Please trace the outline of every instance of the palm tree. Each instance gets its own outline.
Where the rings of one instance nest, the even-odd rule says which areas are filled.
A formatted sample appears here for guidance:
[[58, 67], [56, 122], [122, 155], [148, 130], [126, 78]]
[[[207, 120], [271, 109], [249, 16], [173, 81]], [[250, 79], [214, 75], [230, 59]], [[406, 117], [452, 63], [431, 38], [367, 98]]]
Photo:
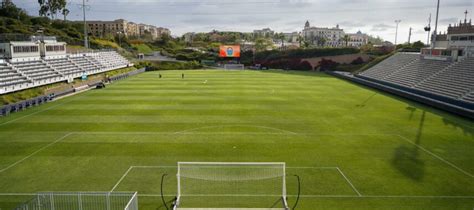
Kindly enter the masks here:
[[349, 40], [350, 42], [350, 36], [348, 35], [344, 35], [344, 38], [343, 36], [342, 41], [346, 42], [345, 43], [346, 48], [348, 45]]
[[68, 20], [67, 19], [67, 15], [71, 12], [66, 8], [63, 8], [62, 12], [60, 13], [62, 13], [64, 17], [64, 21]]
[[280, 33], [278, 36], [278, 37], [281, 41], [281, 50], [283, 50], [284, 46], [284, 41], [286, 37], [285, 36], [283, 33]]
[[324, 37], [322, 36], [318, 36], [313, 39], [316, 43], [318, 47], [324, 47], [328, 40]]

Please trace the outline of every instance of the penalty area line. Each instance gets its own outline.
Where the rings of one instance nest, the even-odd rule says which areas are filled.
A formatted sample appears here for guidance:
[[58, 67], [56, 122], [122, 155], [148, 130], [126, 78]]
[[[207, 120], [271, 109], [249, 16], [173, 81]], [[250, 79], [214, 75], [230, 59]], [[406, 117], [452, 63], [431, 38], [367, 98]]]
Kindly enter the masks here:
[[122, 181], [128, 174], [133, 168], [131, 165], [118, 181], [113, 187], [110, 191], [111, 192], [113, 192], [118, 186]]
[[[449, 196], [441, 195], [437, 196], [427, 195], [364, 195], [360, 196], [354, 195], [323, 195], [308, 194], [304, 195], [300, 195], [300, 197], [305, 198], [382, 198], [395, 199], [399, 198], [404, 199], [474, 199], [474, 195], [472, 196], [461, 196], [463, 195], [455, 196]], [[241, 197], [245, 196], [252, 197], [261, 197], [276, 196], [274, 195], [268, 195], [264, 194], [258, 195], [242, 195], [238, 194], [228, 195], [207, 195], [189, 194], [184, 196], [193, 197], [226, 197], [241, 196]], [[33, 196], [37, 195], [37, 193], [0, 193], [0, 196]], [[138, 194], [139, 197], [160, 197], [162, 194]], [[162, 196], [177, 196], [174, 194], [165, 194]], [[287, 195], [287, 197], [296, 197], [299, 195]]]
[[349, 184], [352, 188], [357, 194], [360, 198], [362, 195], [352, 183], [346, 176], [338, 166], [337, 169], [338, 171]]
[[[390, 198], [397, 199], [395, 198], [408, 199], [474, 199], [474, 196], [447, 196], [439, 195], [441, 196], [421, 195], [360, 195], [362, 196], [354, 195], [319, 195], [308, 194], [304, 195], [300, 195], [300, 197], [305, 198]], [[188, 197], [277, 197], [282, 195], [262, 194], [205, 194], [187, 194], [181, 196]], [[138, 197], [160, 197], [162, 194], [139, 194]], [[165, 194], [162, 196], [177, 196], [174, 194]], [[298, 195], [287, 195], [287, 197], [298, 197]]]

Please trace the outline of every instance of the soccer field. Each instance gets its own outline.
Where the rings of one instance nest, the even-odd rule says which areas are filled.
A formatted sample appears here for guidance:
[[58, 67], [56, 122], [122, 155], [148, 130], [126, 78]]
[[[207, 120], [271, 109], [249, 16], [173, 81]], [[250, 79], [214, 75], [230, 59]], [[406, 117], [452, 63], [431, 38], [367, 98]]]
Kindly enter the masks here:
[[[140, 209], [153, 210], [164, 209], [160, 196], [161, 175], [166, 173], [163, 192], [170, 201], [176, 194], [176, 165], [178, 161], [231, 162], [286, 162], [288, 201], [290, 208], [295, 203], [297, 184], [294, 174], [301, 176], [301, 197], [297, 209], [462, 209], [473, 210], [474, 203], [474, 122], [409, 101], [318, 73], [271, 71], [208, 71], [166, 71], [146, 73], [109, 85], [104, 89], [85, 92], [5, 117], [0, 118], [0, 210], [10, 209], [31, 198], [32, 193], [43, 191], [138, 191]], [[227, 207], [237, 199], [233, 196], [201, 196], [196, 192], [188, 197], [189, 202], [198, 207]], [[244, 207], [259, 206], [266, 198], [266, 194], [238, 196], [246, 197]], [[164, 78], [158, 79], [159, 72]]]

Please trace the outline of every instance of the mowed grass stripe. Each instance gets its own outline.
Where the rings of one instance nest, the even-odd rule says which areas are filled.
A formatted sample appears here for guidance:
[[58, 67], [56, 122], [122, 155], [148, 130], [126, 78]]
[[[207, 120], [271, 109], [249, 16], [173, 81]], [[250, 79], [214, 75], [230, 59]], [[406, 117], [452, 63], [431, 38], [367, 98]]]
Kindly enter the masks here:
[[[0, 166], [11, 164], [50, 142], [54, 135], [61, 135], [65, 132], [78, 132], [43, 150], [19, 164], [0, 174], [0, 189], [5, 193], [48, 191], [106, 191], [111, 189], [131, 165], [175, 165], [177, 161], [282, 161], [294, 166], [322, 167], [326, 166], [339, 167], [361, 194], [372, 198], [341, 197], [337, 203], [331, 198], [310, 198], [301, 200], [300, 209], [314, 209], [317, 205], [321, 209], [379, 209], [401, 203], [399, 197], [387, 199], [382, 196], [400, 196], [406, 198], [403, 209], [438, 208], [447, 209], [472, 207], [474, 191], [472, 178], [432, 155], [436, 155], [468, 173], [474, 173], [473, 122], [443, 112], [355, 85], [319, 73], [271, 71], [265, 72], [247, 71], [162, 71], [142, 74], [108, 85], [106, 89], [95, 90], [38, 107], [0, 119], [0, 123], [9, 120], [15, 120], [0, 126]], [[347, 184], [339, 185], [341, 178], [331, 173], [321, 176], [314, 172], [308, 172], [303, 180], [304, 189], [313, 189], [323, 196], [343, 195], [357, 196]], [[124, 181], [123, 190], [157, 193], [159, 179], [162, 172], [138, 172]], [[139, 209], [156, 209], [160, 200], [141, 200]], [[12, 196], [4, 197], [0, 195], [0, 208], [13, 208]], [[292, 183], [290, 194], [297, 194]], [[158, 73], [165, 75], [164, 79], [158, 79]], [[463, 199], [442, 199], [462, 196]], [[431, 203], [424, 202], [429, 195]], [[314, 177], [314, 182], [304, 181]], [[166, 186], [175, 190], [175, 185]], [[187, 78], [181, 79], [182, 72]]]

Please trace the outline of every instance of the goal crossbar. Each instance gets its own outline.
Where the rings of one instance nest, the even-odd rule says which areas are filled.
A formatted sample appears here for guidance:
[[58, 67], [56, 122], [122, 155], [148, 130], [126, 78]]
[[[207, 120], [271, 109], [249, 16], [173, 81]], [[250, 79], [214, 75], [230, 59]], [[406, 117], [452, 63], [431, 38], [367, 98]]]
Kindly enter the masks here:
[[[273, 193], [269, 193], [268, 196], [276, 196], [280, 197], [282, 204], [282, 208], [224, 208], [233, 210], [244, 209], [288, 209], [287, 201], [286, 182], [286, 163], [282, 162], [177, 162], [177, 195], [174, 209], [204, 209], [208, 210], [217, 209], [224, 209], [222, 208], [190, 208], [181, 206], [182, 198], [191, 195], [188, 191], [193, 191], [193, 193], [204, 193], [201, 195], [213, 196], [220, 195], [208, 193], [214, 188], [200, 190], [199, 187], [206, 188], [210, 186], [229, 183], [227, 187], [244, 188], [243, 190], [248, 190], [258, 191], [259, 189], [252, 187], [241, 187], [241, 183], [250, 182], [260, 186], [270, 183], [270, 190], [278, 190], [279, 192]], [[238, 193], [220, 194], [225, 196], [246, 197]], [[191, 184], [182, 183], [184, 182], [191, 182]], [[203, 182], [198, 184], [195, 182]], [[242, 190], [238, 188], [236, 191]], [[252, 193], [259, 193], [257, 192], [249, 192]]]

